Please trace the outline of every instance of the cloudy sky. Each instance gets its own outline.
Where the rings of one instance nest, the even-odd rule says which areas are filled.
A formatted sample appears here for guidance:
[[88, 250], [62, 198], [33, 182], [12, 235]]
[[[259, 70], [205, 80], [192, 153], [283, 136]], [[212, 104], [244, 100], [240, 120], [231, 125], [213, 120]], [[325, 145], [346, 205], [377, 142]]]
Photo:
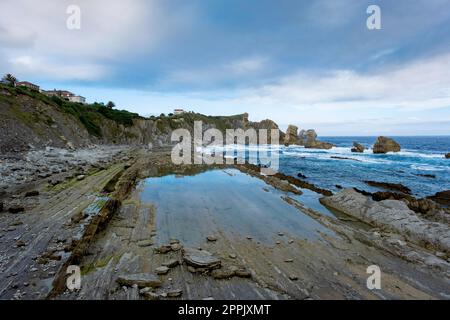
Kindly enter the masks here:
[[[279, 0], [134, 0], [122, 1], [96, 0], [0, 0], [0, 73], [14, 73], [19, 79], [35, 82], [45, 89], [67, 89], [84, 96], [90, 101], [115, 101], [118, 107], [146, 115], [170, 112], [177, 107], [213, 115], [224, 115], [248, 112], [251, 120], [273, 119], [284, 128], [291, 123], [303, 128], [316, 128], [320, 135], [399, 135], [450, 134], [450, 0], [369, 0]], [[367, 30], [367, 6], [375, 4], [381, 8], [381, 30]], [[67, 7], [74, 4], [81, 8], [81, 30], [67, 29]]]

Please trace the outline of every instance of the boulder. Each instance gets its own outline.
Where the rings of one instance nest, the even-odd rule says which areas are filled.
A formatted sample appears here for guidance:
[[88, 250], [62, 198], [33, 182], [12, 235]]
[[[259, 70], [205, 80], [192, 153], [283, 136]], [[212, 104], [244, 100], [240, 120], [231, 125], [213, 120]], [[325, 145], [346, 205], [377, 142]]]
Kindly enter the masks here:
[[294, 125], [289, 125], [287, 129], [286, 133], [284, 137], [284, 143], [285, 145], [298, 144], [298, 137], [297, 133], [298, 131], [298, 127]]
[[365, 148], [365, 147], [357, 142], [353, 142], [353, 149], [352, 147], [351, 152], [362, 153], [364, 152]]
[[390, 138], [382, 136], [378, 137], [373, 147], [373, 153], [378, 154], [384, 154], [390, 152], [397, 152], [401, 151], [401, 148], [399, 144], [394, 140]]
[[168, 273], [169, 272], [169, 268], [166, 266], [161, 266], [155, 269], [155, 273], [158, 275], [164, 275]]
[[450, 159], [450, 153], [447, 153], [445, 156], [446, 159]]
[[176, 297], [180, 297], [182, 294], [182, 290], [180, 289], [177, 289], [173, 290], [167, 292], [167, 297], [175, 298]]
[[405, 202], [396, 200], [384, 200], [378, 202], [352, 189], [347, 189], [337, 193], [333, 196], [320, 198], [320, 202], [327, 207], [339, 211], [369, 224], [373, 226], [389, 230], [403, 236], [410, 241], [419, 245], [426, 247], [432, 246], [437, 249], [448, 253], [450, 252], [450, 235], [447, 225], [442, 223], [429, 221], [421, 218], [413, 211], [409, 208]]
[[213, 269], [220, 268], [221, 264], [221, 260], [216, 257], [207, 251], [203, 250], [199, 250], [194, 248], [183, 248], [183, 258], [186, 264], [195, 268], [209, 269]]
[[136, 285], [140, 288], [150, 287], [152, 288], [156, 288], [161, 286], [162, 284], [161, 280], [155, 275], [153, 274], [141, 273], [139, 274], [135, 274], [119, 276], [117, 280], [118, 283], [123, 286], [127, 286], [132, 287], [130, 286]]

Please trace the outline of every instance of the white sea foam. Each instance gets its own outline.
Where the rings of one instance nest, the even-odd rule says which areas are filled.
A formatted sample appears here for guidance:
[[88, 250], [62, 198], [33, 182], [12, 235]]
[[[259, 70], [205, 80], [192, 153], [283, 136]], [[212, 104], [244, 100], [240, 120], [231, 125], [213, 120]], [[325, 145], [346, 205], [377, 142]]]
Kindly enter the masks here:
[[417, 170], [426, 171], [441, 171], [450, 170], [450, 167], [437, 166], [431, 165], [420, 165], [412, 164], [410, 167], [413, 169]]
[[[410, 150], [406, 149], [400, 152], [394, 153], [388, 153], [384, 155], [373, 154], [373, 150], [369, 148], [362, 153], [353, 153], [349, 147], [334, 147], [331, 149], [308, 149], [303, 146], [291, 145], [287, 147], [283, 145], [227, 145], [223, 146], [214, 146], [198, 147], [196, 151], [206, 153], [214, 150], [217, 152], [226, 152], [226, 153], [234, 151], [241, 152], [280, 152], [280, 155], [286, 157], [312, 158], [329, 160], [333, 156], [343, 156], [359, 160], [363, 163], [368, 163], [375, 164], [379, 163], [386, 164], [397, 163], [402, 162], [389, 159], [389, 156], [394, 156], [412, 160], [411, 158], [433, 159], [443, 159], [443, 155], [435, 153], [422, 153], [416, 150]], [[438, 170], [444, 170], [446, 169], [438, 166]], [[230, 153], [225, 156], [229, 157]]]

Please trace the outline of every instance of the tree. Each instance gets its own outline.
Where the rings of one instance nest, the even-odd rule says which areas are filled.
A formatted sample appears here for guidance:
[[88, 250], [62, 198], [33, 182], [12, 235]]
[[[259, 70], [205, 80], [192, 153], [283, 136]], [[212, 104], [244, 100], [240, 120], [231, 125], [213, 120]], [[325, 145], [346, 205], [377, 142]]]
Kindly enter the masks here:
[[13, 74], [6, 74], [2, 79], [2, 81], [6, 82], [10, 86], [14, 87], [15, 86], [17, 82], [17, 78], [12, 75]]
[[116, 106], [115, 105], [114, 102], [110, 101], [106, 104], [106, 106], [107, 108], [112, 109]]

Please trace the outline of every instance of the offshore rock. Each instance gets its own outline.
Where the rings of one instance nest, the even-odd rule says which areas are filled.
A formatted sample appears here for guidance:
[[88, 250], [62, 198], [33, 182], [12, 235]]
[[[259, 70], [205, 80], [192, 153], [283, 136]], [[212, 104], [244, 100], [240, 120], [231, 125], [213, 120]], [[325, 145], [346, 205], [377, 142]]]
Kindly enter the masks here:
[[373, 153], [378, 154], [384, 154], [390, 152], [397, 152], [401, 151], [401, 148], [399, 144], [394, 140], [390, 138], [382, 136], [379, 136], [373, 147]]
[[365, 149], [365, 147], [357, 142], [354, 142], [353, 145], [353, 149], [352, 147], [351, 152], [359, 153], [363, 153]]

